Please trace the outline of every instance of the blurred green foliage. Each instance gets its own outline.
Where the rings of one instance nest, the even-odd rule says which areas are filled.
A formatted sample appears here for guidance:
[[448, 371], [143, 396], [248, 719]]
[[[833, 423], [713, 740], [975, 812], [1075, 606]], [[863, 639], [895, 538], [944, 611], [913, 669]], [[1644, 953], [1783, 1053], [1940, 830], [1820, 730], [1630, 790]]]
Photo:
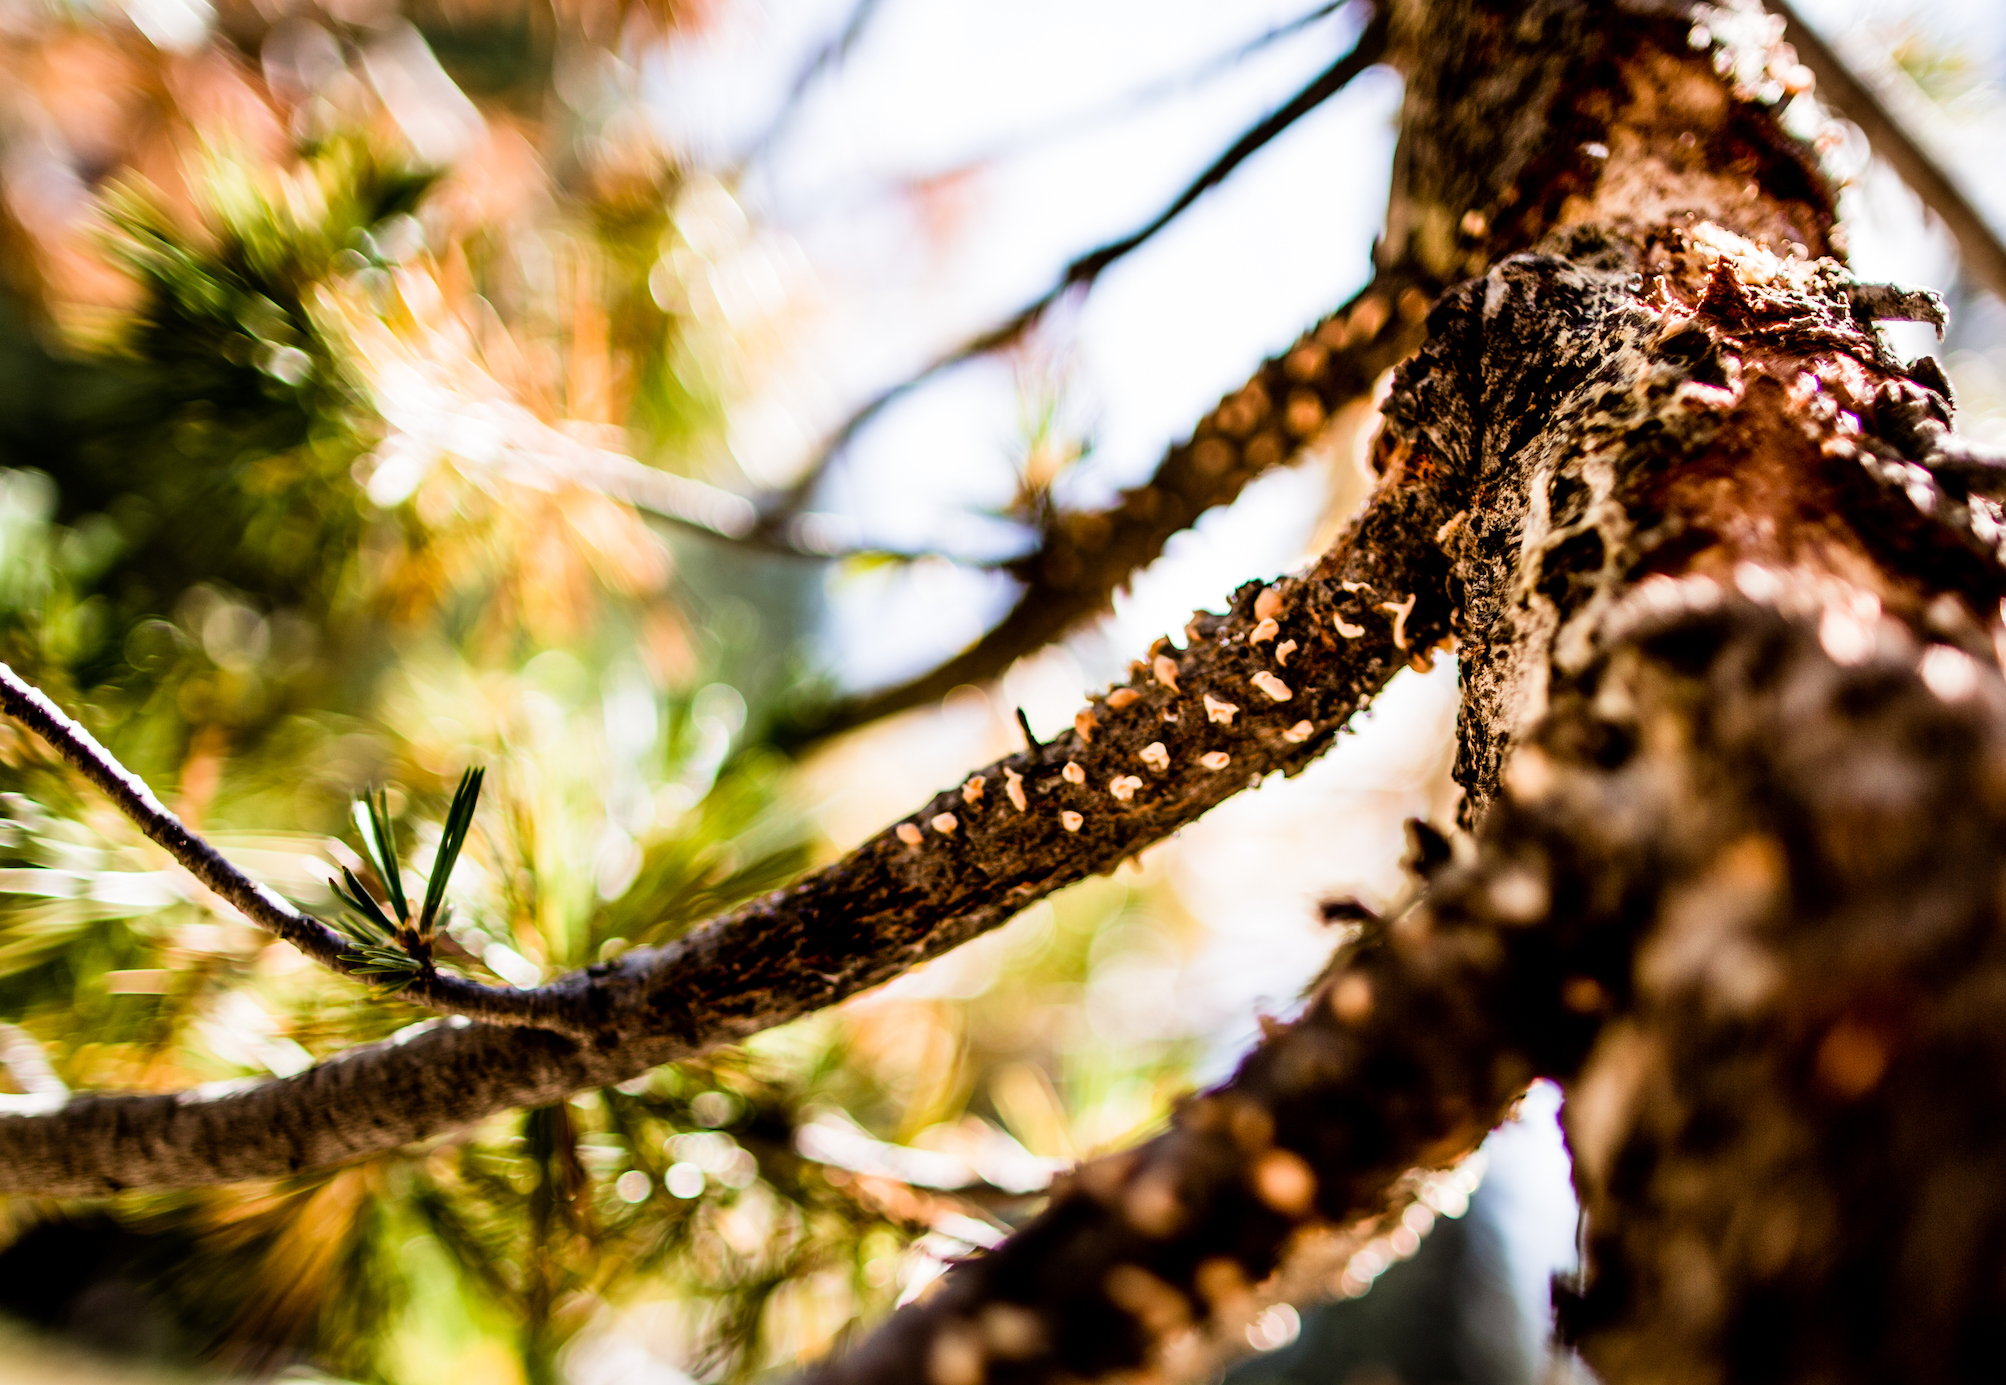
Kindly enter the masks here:
[[[739, 348], [688, 306], [735, 208], [716, 180], [702, 180], [706, 246], [692, 245], [685, 174], [635, 125], [631, 49], [676, 13], [459, 7], [412, 12], [444, 68], [496, 123], [485, 154], [448, 168], [424, 165], [350, 71], [369, 24], [320, 13], [321, 75], [260, 84], [230, 47], [308, 41], [225, 6], [203, 70], [140, 48], [112, 15], [57, 15], [35, 41], [83, 46], [145, 97], [96, 187], [91, 225], [64, 242], [0, 213], [0, 243], [18, 248], [0, 304], [0, 657], [47, 690], [230, 857], [308, 909], [336, 917], [335, 867], [369, 873], [348, 808], [374, 785], [406, 895], [422, 898], [461, 772], [488, 773], [446, 893], [442, 964], [517, 985], [676, 936], [739, 901], [784, 884], [822, 853], [761, 730], [801, 687], [820, 579], [813, 567], [670, 537], [605, 496], [495, 465], [494, 418], [719, 480], [719, 424]], [[556, 1380], [617, 1323], [706, 1381], [766, 1376], [884, 1312], [952, 1257], [1035, 1210], [1035, 1188], [933, 1188], [805, 1157], [799, 1131], [831, 1120], [875, 1150], [1002, 1151], [1035, 1172], [1158, 1120], [1191, 1055], [1181, 1039], [1108, 1044], [1088, 1030], [1080, 1001], [1096, 968], [1133, 941], [1138, 887], [1101, 881], [1018, 921], [958, 980], [803, 1023], [739, 1049], [355, 1165], [272, 1184], [64, 1205], [22, 1198], [0, 1204], [0, 1310], [60, 1328], [85, 1311], [145, 1359], [259, 1377], [286, 1370], [360, 1382]], [[322, 974], [218, 905], [19, 728], [0, 725], [0, 1018], [32, 1034], [71, 1087], [151, 1090], [285, 1074], [428, 1018], [388, 993]], [[205, 80], [269, 104], [270, 129], [202, 123], [191, 86]], [[52, 121], [81, 93], [37, 87]]]

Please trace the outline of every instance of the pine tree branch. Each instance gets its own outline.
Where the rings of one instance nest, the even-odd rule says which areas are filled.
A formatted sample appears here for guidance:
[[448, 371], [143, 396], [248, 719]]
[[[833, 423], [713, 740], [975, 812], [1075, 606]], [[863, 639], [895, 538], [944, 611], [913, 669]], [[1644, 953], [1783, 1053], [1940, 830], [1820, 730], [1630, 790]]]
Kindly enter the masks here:
[[[119, 810], [208, 889], [235, 907], [246, 919], [338, 974], [355, 975], [360, 968], [355, 941], [301, 910], [246, 875], [166, 808], [139, 777], [127, 770], [89, 732], [5, 664], [0, 664], [0, 708], [38, 734], [59, 756], [108, 796]], [[504, 1026], [532, 1026], [589, 1034], [560, 988], [518, 990], [487, 985], [426, 967], [398, 992], [401, 998], [437, 1012]]]
[[[1601, 625], [1598, 655], [1556, 689], [1468, 856], [1432, 866], [1425, 899], [1406, 914], [1368, 922], [1313, 990], [1302, 1018], [1272, 1033], [1223, 1086], [1184, 1103], [1167, 1134], [1062, 1179], [1046, 1212], [855, 1347], [809, 1372], [803, 1385], [888, 1381], [989, 1385], [1098, 1380], [1153, 1366], [1172, 1379], [1250, 1317], [1251, 1288], [1272, 1273], [1301, 1232], [1399, 1215], [1408, 1170], [1437, 1168], [1473, 1147], [1535, 1076], [1566, 1084], [1568, 1135], [1598, 1263], [1586, 1295], [1566, 1294], [1564, 1323], [1606, 1378], [1631, 1378], [1641, 1358], [1684, 1380], [1814, 1355], [1841, 1340], [1871, 1363], [1913, 1358], [1913, 1315], [1987, 1321], [1999, 1290], [1973, 1274], [1997, 1249], [1945, 1257], [1936, 1179], [1995, 1166], [2001, 1139], [1995, 1122], [1945, 1109], [1991, 1110], [1998, 1066], [2000, 800], [1986, 786], [2006, 744], [2006, 687], [1992, 668], [1944, 696], [1944, 660], [1888, 621], [1874, 653], [1848, 666], [1828, 653], [1815, 589], [1776, 586], [1773, 606], [1692, 576], [1635, 593]], [[1954, 1214], [1996, 1225], [1998, 1198], [1979, 1177]], [[1870, 1216], [1838, 1212], [1861, 1187], [1879, 1190]], [[1695, 1316], [1683, 1290], [1696, 1280], [1710, 1286], [1710, 1311]]]
[[826, 442], [802, 477], [769, 512], [764, 527], [781, 528], [803, 507], [831, 463], [869, 423], [892, 404], [952, 367], [1006, 349], [1023, 339], [1061, 299], [1074, 290], [1090, 287], [1105, 270], [1148, 242], [1211, 189], [1223, 182], [1245, 161], [1351, 83], [1354, 78], [1382, 60], [1386, 53], [1387, 13], [1378, 5], [1351, 51], [1231, 145], [1143, 227], [1072, 260], [1050, 288], [1009, 317], [952, 348], [900, 382], [878, 393], [852, 413]]
[[1024, 1385], [1131, 1378], [1125, 1372], [1155, 1368], [1162, 1378], [1185, 1379], [1220, 1355], [1221, 1338], [1245, 1329], [1257, 1306], [1254, 1292], [1306, 1231], [1335, 1231], [1352, 1243], [1396, 1223], [1422, 1181], [1412, 1171], [1442, 1168], [1472, 1151], [1536, 1074], [1576, 1072], [1599, 1027], [1598, 1017], [1571, 1013], [1557, 998], [1596, 932], [1562, 942], [1493, 906], [1494, 885], [1524, 867], [1517, 854], [1499, 852], [1444, 876], [1431, 901], [1390, 924], [1376, 920], [1338, 956], [1297, 1021], [1274, 1032], [1245, 1059], [1231, 1081], [1182, 1104], [1168, 1132], [1132, 1150], [1089, 1162], [1057, 1185], [1048, 1209], [997, 1248], [953, 1268], [942, 1284], [858, 1345], [808, 1372], [802, 1385], [924, 1380], [932, 1385]]
[[[1940, 405], [1903, 390], [1851, 298], [1820, 276], [1741, 276], [1728, 257], [1665, 253], [1684, 232], [1612, 216], [1573, 242], [1586, 253], [1514, 256], [1442, 303], [1429, 347], [1396, 389], [1388, 432], [1450, 470], [1482, 476], [1477, 503], [1436, 534], [1454, 556], [1464, 697], [1460, 778], [1480, 811], [1475, 859], [1437, 868], [1425, 903], [1343, 955], [1302, 1019], [1263, 1046], [1226, 1088], [1188, 1105], [1161, 1140], [1083, 1170], [1044, 1216], [812, 1379], [1027, 1385], [1174, 1367], [1187, 1328], [1222, 1324], [1300, 1228], [1379, 1212], [1407, 1163], [1427, 1167], [1472, 1144], [1509, 1094], [1536, 1073], [1569, 1081], [1568, 1136], [1593, 1227], [1594, 1277], [1563, 1320], [1603, 1378], [1695, 1380], [1821, 1370], [1837, 1379], [1980, 1377], [1991, 1367], [2001, 1211], [1984, 1172], [1998, 1164], [2000, 797], [1996, 791], [2006, 700], [1990, 645], [2001, 585], [1996, 511], [1985, 515], [1983, 552], [1950, 542], [1972, 517], [1934, 491], [1923, 465], [1866, 466], [1861, 422], [1933, 459], [1954, 455], [1923, 421]], [[1508, 113], [1471, 108], [1566, 51], [1532, 11], [1496, 1], [1425, 8], [1436, 67], [1409, 88], [1447, 99], [1439, 128], [1480, 149]], [[1658, 111], [1657, 93], [1709, 75], [1685, 50], [1688, 24], [1649, 16], [1601, 82]], [[1823, 186], [1759, 164], [1743, 226], [1816, 246], [1830, 210]], [[1795, 403], [1779, 386], [1810, 366], [1855, 374], [1854, 414]], [[1659, 275], [1648, 303], [1618, 266], [1624, 237]], [[1655, 126], [1654, 138], [1705, 145], [1712, 132], [1684, 117]], [[1612, 188], [1648, 187], [1633, 147]], [[1506, 35], [1531, 61], [1499, 61]]]
[[983, 683], [1106, 607], [1116, 590], [1159, 556], [1171, 536], [1191, 526], [1207, 509], [1231, 503], [1253, 479], [1291, 460], [1339, 410], [1367, 396], [1380, 376], [1417, 348], [1424, 334], [1422, 319], [1432, 293], [1414, 276], [1400, 269], [1385, 272], [1281, 354], [1265, 361], [1254, 375], [1201, 420], [1189, 440], [1172, 447], [1148, 481], [1102, 511], [1055, 515], [1045, 526], [1036, 550], [1005, 567], [1025, 585], [1009, 613], [971, 646], [942, 664], [904, 683], [802, 717], [779, 737], [785, 744], [833, 734], [939, 698], [958, 685]]
[[1786, 0], [1766, 0], [1770, 8], [1786, 22], [1786, 37], [1817, 81], [1816, 93], [1862, 130], [1873, 148], [1945, 224], [1957, 244], [1961, 263], [1975, 281], [2006, 301], [2006, 243], [1937, 161], [1923, 149], [1906, 127]]
[[[1374, 499], [1344, 538], [1305, 575], [1241, 588], [1226, 615], [1195, 617], [1187, 650], [1162, 642], [1124, 685], [1093, 701], [1064, 736], [995, 763], [833, 864], [660, 948], [639, 949], [531, 992], [591, 1031], [588, 1038], [450, 1019], [393, 1042], [355, 1048], [297, 1077], [220, 1090], [161, 1095], [79, 1095], [49, 1115], [0, 1117], [0, 1190], [83, 1196], [128, 1187], [189, 1186], [273, 1176], [389, 1150], [511, 1108], [540, 1104], [753, 1034], [844, 999], [1002, 923], [1032, 902], [1157, 842], [1267, 774], [1303, 769], [1391, 675], [1445, 639], [1451, 610], [1444, 563], [1430, 539], [1460, 504], [1438, 467], [1394, 457]], [[94, 760], [84, 769], [129, 798], [141, 792]]]

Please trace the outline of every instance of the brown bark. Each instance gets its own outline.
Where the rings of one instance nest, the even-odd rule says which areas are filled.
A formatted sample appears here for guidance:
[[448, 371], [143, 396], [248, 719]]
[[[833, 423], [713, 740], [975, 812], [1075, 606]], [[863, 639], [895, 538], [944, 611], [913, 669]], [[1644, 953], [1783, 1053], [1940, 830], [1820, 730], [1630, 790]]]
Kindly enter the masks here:
[[1176, 1363], [1193, 1330], [1216, 1329], [1305, 1234], [1396, 1208], [1406, 1174], [1464, 1153], [1532, 1076], [1559, 1079], [1590, 1233], [1587, 1278], [1562, 1320], [1593, 1366], [1619, 1382], [1962, 1380], [1999, 1374], [1994, 1324], [2006, 1302], [2006, 1211], [1987, 1177], [2002, 1161], [2001, 884], [2006, 848], [2006, 688], [1997, 663], [2006, 525], [1984, 457], [1946, 438], [1941, 373], [1889, 357], [1870, 320], [1905, 295], [1862, 291], [1829, 256], [1830, 196], [1815, 167], [1732, 77], [1768, 55], [1699, 45], [1683, 4], [1402, 0], [1391, 33], [1410, 80], [1385, 260], [1453, 282], [1388, 404], [1380, 488], [1359, 527], [1306, 577], [1241, 591], [1228, 615], [1197, 621], [1189, 651], [1159, 650], [1062, 741], [1009, 759], [836, 865], [673, 946], [571, 980], [601, 1021], [597, 1039], [452, 1025], [232, 1097], [77, 1098], [51, 1117], [0, 1119], [0, 1178], [48, 1192], [239, 1177], [361, 1153], [742, 1035], [876, 982], [1183, 823], [1262, 772], [1299, 767], [1400, 663], [1453, 633], [1465, 677], [1458, 766], [1474, 841], [1449, 860], [1430, 855], [1427, 898], [1342, 951], [1305, 1010], [1147, 1147], [1084, 1167], [1034, 1223], [819, 1374], [827, 1381], [1056, 1382]]
[[1144, 1149], [1087, 1167], [1034, 1224], [815, 1379], [1052, 1382], [1178, 1364], [1181, 1339], [1278, 1264], [1296, 1233], [1382, 1213], [1406, 1169], [1460, 1154], [1531, 1075], [1559, 1079], [1590, 1233], [1587, 1281], [1563, 1323], [1608, 1381], [1990, 1379], [2003, 1353], [1991, 1328], [2006, 1300], [2006, 1207], [1986, 1189], [2006, 1142], [1991, 1112], [2006, 1036], [1998, 1017], [2006, 686], [1998, 674], [2002, 509], [1965, 486], [1934, 364], [1908, 372], [1884, 350], [1869, 314], [1903, 295], [1860, 291], [1829, 256], [1830, 199], [1813, 165], [1724, 73], [1764, 57], [1691, 45], [1685, 7], [1439, 3], [1403, 7], [1410, 88], [1389, 244], [1444, 273], [1484, 269], [1432, 314], [1429, 347], [1395, 380], [1385, 454], [1441, 483], [1452, 519], [1430, 535], [1449, 565], [1465, 691], [1459, 763], [1473, 858], [1438, 871], [1424, 904], [1348, 949], [1295, 1023]]

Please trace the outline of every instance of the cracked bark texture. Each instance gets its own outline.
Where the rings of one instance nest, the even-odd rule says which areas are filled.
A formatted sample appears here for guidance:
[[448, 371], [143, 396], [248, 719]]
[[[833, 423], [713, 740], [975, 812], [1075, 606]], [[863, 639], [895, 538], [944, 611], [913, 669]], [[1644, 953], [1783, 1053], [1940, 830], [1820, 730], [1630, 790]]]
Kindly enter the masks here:
[[1998, 1107], [2006, 696], [1999, 672], [2002, 510], [1966, 477], [1940, 370], [1890, 356], [1871, 318], [1905, 296], [1855, 285], [1832, 254], [1830, 192], [1807, 155], [1734, 80], [1780, 55], [1711, 44], [1753, 16], [1737, 7], [1411, 0], [1394, 11], [1409, 84], [1386, 253], [1466, 281], [1434, 309], [1424, 352], [1397, 374], [1380, 456], [1440, 486], [1448, 521], [1409, 540], [1441, 548], [1465, 687], [1458, 763], [1470, 846], [1431, 876], [1425, 901], [1343, 951], [1303, 1014], [1145, 1148], [1085, 1167], [1038, 1221], [812, 1379], [925, 1381], [932, 1385], [1178, 1376], [1303, 1232], [1385, 1214], [1407, 1168], [1436, 1166], [1468, 1149], [1532, 1075], [1559, 1080], [1589, 1231], [1586, 1281], [1564, 1306], [1563, 1328], [1609, 1382], [1965, 1380], [2000, 1374], [1996, 1322], [2006, 1296], [2006, 1203], [1989, 1190], [2006, 1148]]
[[1308, 1234], [1386, 1216], [1419, 1170], [1461, 1157], [1535, 1075], [1558, 1079], [1589, 1231], [1586, 1279], [1564, 1306], [1563, 1327], [1611, 1385], [1995, 1379], [2006, 1287], [2006, 1204], [1990, 1188], [2005, 1155], [2006, 989], [2006, 688], [1998, 664], [2006, 518], [1955, 439], [1941, 371], [1889, 355], [1871, 319], [1908, 296], [1862, 290], [1831, 256], [1831, 198], [1816, 168], [1735, 80], [1781, 55], [1713, 44], [1755, 29], [1746, 8], [1612, 0], [1397, 0], [1391, 41], [1410, 80], [1385, 255], [1452, 282], [1387, 404], [1376, 499], [1345, 541], [1303, 577], [1249, 586], [1083, 711], [1074, 733], [990, 767], [831, 867], [676, 944], [570, 980], [604, 1020], [594, 1041], [450, 1024], [242, 1094], [75, 1098], [51, 1116], [0, 1120], [0, 1180], [52, 1193], [242, 1177], [369, 1152], [746, 1034], [872, 984], [1164, 834], [1263, 773], [1300, 767], [1397, 667], [1453, 635], [1465, 684], [1458, 767], [1471, 836], [1452, 854], [1427, 853], [1427, 896], [1343, 949], [1303, 1010], [1148, 1146], [1082, 1167], [1031, 1225], [817, 1373], [821, 1381], [1048, 1382], [1176, 1374]]

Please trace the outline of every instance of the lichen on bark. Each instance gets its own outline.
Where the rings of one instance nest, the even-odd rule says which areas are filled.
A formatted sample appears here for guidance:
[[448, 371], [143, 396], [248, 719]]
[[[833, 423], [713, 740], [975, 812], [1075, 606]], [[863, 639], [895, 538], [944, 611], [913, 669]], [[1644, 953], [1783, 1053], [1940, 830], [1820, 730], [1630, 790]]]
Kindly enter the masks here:
[[1224, 1300], [1270, 1272], [1308, 1228], [1353, 1226], [1396, 1205], [1402, 1170], [1460, 1156], [1534, 1074], [1559, 1080], [1590, 1234], [1586, 1276], [1562, 1323], [1610, 1381], [1964, 1379], [1995, 1374], [2006, 1213], [1977, 1174], [2006, 1155], [1988, 1112], [2005, 1037], [1995, 1007], [2006, 701], [1995, 652], [2005, 589], [1995, 463], [1952, 439], [1941, 371], [1891, 355], [1872, 318], [1913, 298], [1855, 284], [1834, 251], [1831, 196], [1813, 160], [1734, 79], [1751, 54], [1714, 51], [1696, 16], [1729, 33], [1740, 6], [1410, 3], [1394, 11], [1409, 87], [1385, 255], [1464, 282], [1436, 306], [1423, 352], [1397, 374], [1377, 455], [1391, 478], [1427, 477], [1445, 521], [1406, 540], [1440, 549], [1464, 685], [1458, 767], [1470, 847], [1432, 872], [1425, 899], [1343, 951], [1303, 1012], [1148, 1147], [1084, 1169], [1043, 1218], [818, 1378], [1029, 1381], [1177, 1368], [1192, 1336], [1231, 1318]]
[[1535, 1076], [1561, 1082], [1590, 1256], [1562, 1326], [1610, 1382], [1962, 1380], [1999, 1374], [1995, 1321], [2006, 1304], [2006, 1204], [1988, 1190], [2002, 1157], [2006, 788], [2001, 467], [1948, 431], [1953, 409], [1940, 369], [1890, 355], [1873, 315], [1933, 311], [1926, 296], [1856, 285], [1835, 252], [1830, 191], [1812, 159], [1735, 77], [1777, 58], [1715, 47], [1751, 10], [1647, 0], [1395, 0], [1389, 41], [1409, 80], [1382, 270], [1453, 285], [1429, 315], [1427, 345], [1395, 377], [1370, 506], [1333, 552], [1302, 574], [1248, 586], [1085, 708], [1071, 733], [982, 769], [836, 863], [677, 942], [566, 979], [584, 1037], [451, 1023], [243, 1093], [79, 1097], [46, 1116], [0, 1118], [0, 1187], [67, 1193], [257, 1176], [371, 1152], [743, 1036], [875, 984], [1184, 824], [1259, 776], [1304, 766], [1397, 669], [1453, 639], [1464, 685], [1458, 763], [1467, 838], [1416, 858], [1426, 889], [1343, 947], [1295, 1020], [1279, 1026], [1222, 1088], [1184, 1103], [1163, 1137], [1080, 1169], [1032, 1224], [819, 1374], [822, 1381], [1048, 1382], [1190, 1366], [1307, 1235], [1346, 1236], [1398, 1210], [1420, 1171], [1463, 1158]]

